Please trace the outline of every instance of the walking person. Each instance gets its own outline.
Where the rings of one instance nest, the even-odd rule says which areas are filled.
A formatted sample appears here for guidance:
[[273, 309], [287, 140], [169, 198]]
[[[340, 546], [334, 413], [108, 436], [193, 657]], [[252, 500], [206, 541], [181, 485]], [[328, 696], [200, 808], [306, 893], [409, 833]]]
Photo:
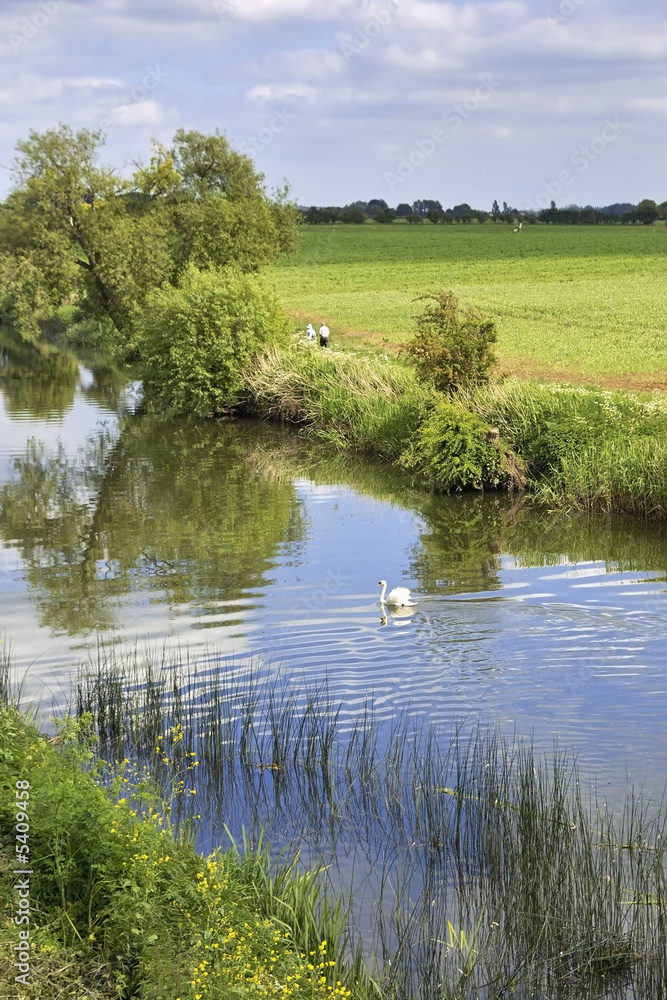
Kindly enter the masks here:
[[319, 327], [320, 347], [324, 348], [328, 348], [329, 344], [329, 340], [330, 332], [329, 328], [324, 323]]
[[315, 330], [311, 323], [308, 323], [306, 331], [307, 339], [309, 343], [315, 340], [317, 335]]

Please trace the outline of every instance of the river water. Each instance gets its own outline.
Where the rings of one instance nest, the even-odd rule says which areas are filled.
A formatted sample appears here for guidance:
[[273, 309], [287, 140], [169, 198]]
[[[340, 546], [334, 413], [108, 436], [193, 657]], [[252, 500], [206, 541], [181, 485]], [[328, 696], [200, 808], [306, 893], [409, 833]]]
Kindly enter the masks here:
[[[577, 754], [581, 766], [603, 791], [633, 783], [656, 791], [664, 786], [667, 742], [665, 663], [667, 632], [667, 530], [638, 523], [533, 511], [522, 499], [499, 496], [436, 497], [413, 490], [405, 479], [372, 462], [339, 456], [300, 438], [293, 431], [250, 422], [197, 424], [133, 417], [136, 394], [106, 368], [52, 360], [35, 369], [10, 351], [3, 354], [0, 420], [0, 629], [11, 648], [26, 697], [63, 704], [73, 670], [104, 641], [123, 649], [145, 644], [216, 653], [221, 671], [252, 659], [298, 683], [329, 677], [330, 691], [352, 709], [370, 698], [380, 719], [406, 709], [433, 722], [498, 724], [549, 751], [555, 741]], [[410, 587], [418, 603], [410, 613], [381, 615], [377, 581]]]

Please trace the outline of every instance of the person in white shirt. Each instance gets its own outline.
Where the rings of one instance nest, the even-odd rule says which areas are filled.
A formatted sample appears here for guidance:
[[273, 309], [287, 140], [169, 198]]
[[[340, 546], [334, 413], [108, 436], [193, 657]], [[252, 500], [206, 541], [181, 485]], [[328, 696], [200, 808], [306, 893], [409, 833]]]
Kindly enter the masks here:
[[308, 342], [315, 341], [317, 335], [315, 330], [312, 324], [308, 322], [306, 333]]
[[330, 329], [324, 324], [322, 324], [319, 329], [320, 347], [327, 348], [329, 343]]

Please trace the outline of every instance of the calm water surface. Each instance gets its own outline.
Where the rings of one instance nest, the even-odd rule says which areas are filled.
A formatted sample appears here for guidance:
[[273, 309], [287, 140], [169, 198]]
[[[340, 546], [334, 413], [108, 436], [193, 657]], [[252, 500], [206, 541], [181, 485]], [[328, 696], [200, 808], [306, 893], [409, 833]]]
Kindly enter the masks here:
[[[630, 781], [662, 789], [666, 765], [667, 530], [633, 523], [538, 513], [507, 497], [432, 497], [412, 491], [406, 481], [371, 463], [337, 457], [276, 428], [250, 423], [196, 425], [132, 417], [134, 394], [108, 370], [65, 362], [32, 374], [6, 357], [0, 384], [0, 628], [11, 643], [27, 693], [63, 702], [73, 668], [93, 652], [100, 637], [122, 647], [169, 642], [221, 653], [220, 670], [256, 657], [295, 680], [329, 677], [333, 692], [352, 708], [371, 695], [380, 718], [405, 708], [447, 725], [462, 719], [500, 724], [550, 750], [555, 739], [578, 753], [581, 765], [603, 789]], [[378, 579], [410, 587], [419, 602], [411, 614], [380, 616]]]

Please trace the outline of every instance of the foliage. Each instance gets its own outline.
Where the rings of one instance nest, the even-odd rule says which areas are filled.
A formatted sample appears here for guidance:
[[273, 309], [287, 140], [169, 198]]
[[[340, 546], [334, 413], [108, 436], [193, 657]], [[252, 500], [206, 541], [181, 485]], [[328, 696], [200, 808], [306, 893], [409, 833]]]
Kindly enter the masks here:
[[219, 412], [232, 403], [241, 388], [243, 372], [259, 349], [271, 341], [279, 341], [288, 335], [289, 326], [276, 298], [258, 277], [230, 269], [201, 271], [190, 265], [175, 288], [167, 285], [149, 295], [140, 319], [136, 345], [146, 396], [150, 403], [166, 411], [204, 416]]
[[433, 392], [417, 383], [413, 372], [392, 360], [350, 352], [320, 351], [303, 345], [291, 349], [267, 351], [247, 373], [245, 382], [250, 407], [260, 415], [306, 425], [315, 435], [341, 449], [347, 448], [388, 459], [396, 459], [408, 442], [433, 402]]
[[448, 393], [466, 386], [480, 385], [488, 380], [490, 370], [496, 360], [491, 347], [496, 341], [495, 323], [473, 308], [461, 308], [457, 298], [449, 291], [420, 296], [429, 302], [416, 318], [417, 334], [403, 349], [415, 364], [418, 375], [422, 380], [433, 384], [437, 390]]
[[632, 514], [652, 519], [664, 518], [667, 513], [667, 453], [664, 443], [667, 432], [667, 408], [661, 396], [643, 397], [631, 393], [553, 384], [508, 381], [459, 395], [460, 402], [484, 419], [495, 423], [503, 436], [527, 465], [536, 498], [551, 505]]
[[511, 463], [495, 432], [478, 417], [455, 402], [442, 401], [438, 403], [419, 428], [410, 444], [399, 460], [405, 468], [416, 471], [422, 479], [436, 489], [445, 492], [523, 485], [520, 467], [516, 462]]
[[339, 341], [382, 350], [410, 339], [415, 297], [446, 282], [464, 305], [475, 304], [496, 322], [498, 337], [497, 349], [503, 369], [538, 375], [548, 367], [565, 380], [578, 376], [617, 375], [627, 384], [636, 372], [635, 385], [655, 374], [654, 384], [663, 384], [667, 363], [667, 340], [664, 336], [664, 288], [667, 277], [667, 235], [661, 227], [627, 226], [584, 227], [535, 225], [516, 235], [508, 225], [468, 226], [394, 225], [380, 226], [338, 227], [335, 239], [322, 227], [306, 227], [298, 254], [271, 265], [271, 275], [287, 309], [302, 317], [326, 315], [335, 326]]
[[148, 293], [165, 283], [176, 284], [190, 262], [201, 268], [235, 267], [247, 273], [294, 245], [297, 214], [283, 190], [270, 200], [250, 160], [233, 151], [223, 136], [177, 130], [171, 148], [156, 146], [148, 167], [139, 167], [129, 181], [118, 178], [112, 169], [97, 164], [103, 134], [83, 129], [76, 134], [66, 125], [39, 134], [34, 132], [17, 146], [14, 189], [0, 209], [0, 272], [3, 290], [1, 307], [26, 339], [37, 340], [44, 322], [63, 305], [74, 306], [81, 320], [102, 322], [119, 355], [128, 352], [132, 327]]
[[[21, 996], [31, 1000], [82, 987], [86, 996], [161, 998], [165, 996], [190, 1000], [225, 997], [235, 993], [274, 996], [278, 987], [282, 994], [306, 1000], [329, 997], [344, 1000], [351, 994], [333, 974], [337, 964], [326, 941], [309, 922], [315, 899], [321, 895], [316, 873], [297, 874], [293, 865], [273, 866], [265, 850], [251, 859], [234, 850], [201, 858], [187, 838], [176, 836], [147, 773], [124, 760], [113, 775], [104, 779], [106, 768], [94, 760], [88, 718], [63, 720], [56, 739], [48, 741], [10, 709], [0, 708], [0, 767], [2, 851], [5, 861], [12, 861], [15, 775], [29, 781], [30, 813], [31, 910], [37, 920], [31, 935], [31, 982]], [[0, 964], [0, 974], [8, 987], [14, 975], [10, 962], [13, 926], [1, 933], [7, 957]], [[171, 732], [172, 743], [179, 746], [179, 732]], [[11, 887], [2, 902], [10, 903]]]

